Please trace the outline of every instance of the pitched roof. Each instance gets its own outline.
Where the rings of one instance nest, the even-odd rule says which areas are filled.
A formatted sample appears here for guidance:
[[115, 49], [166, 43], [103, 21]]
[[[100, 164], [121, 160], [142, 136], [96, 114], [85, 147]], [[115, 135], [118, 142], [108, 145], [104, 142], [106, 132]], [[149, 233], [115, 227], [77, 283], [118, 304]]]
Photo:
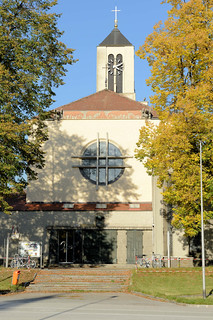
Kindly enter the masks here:
[[132, 45], [126, 38], [119, 30], [118, 28], [114, 28], [110, 34], [98, 45], [101, 46], [132, 46]]
[[105, 90], [100, 91], [70, 103], [59, 107], [56, 110], [72, 111], [95, 110], [111, 110], [109, 111], [116, 110], [142, 110], [140, 109], [145, 108], [150, 111], [150, 107], [145, 104], [142, 103], [123, 96], [120, 94], [114, 92], [107, 89], [103, 89]]
[[136, 101], [109, 90], [105, 89], [68, 104], [59, 107], [55, 109], [56, 112], [60, 111], [60, 117], [63, 113], [63, 119], [74, 119], [72, 120], [95, 119], [132, 119], [153, 118], [151, 117], [157, 118], [157, 113], [149, 106], [145, 103]]

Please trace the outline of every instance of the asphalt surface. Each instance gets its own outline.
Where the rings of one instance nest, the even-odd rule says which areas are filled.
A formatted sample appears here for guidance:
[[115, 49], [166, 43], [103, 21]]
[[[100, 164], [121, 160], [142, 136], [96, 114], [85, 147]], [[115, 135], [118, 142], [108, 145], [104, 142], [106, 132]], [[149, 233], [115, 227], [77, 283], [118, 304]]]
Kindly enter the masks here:
[[65, 320], [69, 319], [80, 320], [86, 319], [87, 320], [122, 320], [146, 319], [151, 320], [165, 320], [169, 319], [174, 320], [213, 320], [213, 306], [200, 306], [178, 305], [174, 303], [163, 302], [145, 298], [136, 295], [121, 293], [64, 293], [56, 294], [22, 293], [20, 294], [13, 294], [4, 296], [0, 296], [0, 319], [3, 320], [56, 320], [60, 319]]

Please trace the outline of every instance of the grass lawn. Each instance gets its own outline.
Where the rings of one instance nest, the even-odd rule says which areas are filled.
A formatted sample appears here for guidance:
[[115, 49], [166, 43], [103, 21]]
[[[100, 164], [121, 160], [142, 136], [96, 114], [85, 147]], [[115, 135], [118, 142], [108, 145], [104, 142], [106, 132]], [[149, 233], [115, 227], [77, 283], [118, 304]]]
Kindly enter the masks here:
[[18, 285], [12, 285], [12, 280], [13, 272], [17, 270], [16, 269], [2, 268], [0, 268], [0, 294], [3, 293], [14, 292], [19, 290], [23, 290], [25, 286], [23, 285], [26, 283], [32, 281], [34, 276], [36, 272], [35, 270], [22, 269], [19, 271], [21, 271], [19, 279]]
[[[130, 290], [137, 292], [139, 292], [156, 297], [164, 298], [170, 300], [178, 302], [196, 304], [206, 304], [213, 305], [213, 267], [207, 267], [206, 270], [206, 292], [207, 298], [203, 300], [202, 269], [200, 268], [183, 268], [169, 269], [165, 268], [157, 269], [139, 269], [133, 273], [132, 280], [132, 284]], [[208, 294], [212, 291], [212, 294]]]

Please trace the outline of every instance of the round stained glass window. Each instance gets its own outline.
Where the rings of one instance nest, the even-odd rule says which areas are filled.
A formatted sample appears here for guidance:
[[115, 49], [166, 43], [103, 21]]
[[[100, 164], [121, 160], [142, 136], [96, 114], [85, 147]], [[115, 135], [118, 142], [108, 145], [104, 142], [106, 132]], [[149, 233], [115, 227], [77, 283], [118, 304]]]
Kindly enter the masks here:
[[121, 153], [119, 149], [113, 144], [109, 142], [103, 141], [99, 141], [93, 143], [86, 148], [81, 158], [82, 160], [82, 164], [79, 169], [82, 175], [92, 183], [98, 185], [107, 185], [112, 183], [116, 181], [122, 175], [124, 171], [123, 158]]

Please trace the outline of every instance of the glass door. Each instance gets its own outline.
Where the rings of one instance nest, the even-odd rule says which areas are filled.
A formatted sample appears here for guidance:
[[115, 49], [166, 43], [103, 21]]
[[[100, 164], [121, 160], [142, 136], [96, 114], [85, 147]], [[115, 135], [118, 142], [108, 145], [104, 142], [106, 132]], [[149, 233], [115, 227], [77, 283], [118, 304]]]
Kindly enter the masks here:
[[74, 255], [73, 248], [73, 230], [69, 231], [64, 230], [60, 230], [59, 233], [59, 263], [73, 263], [73, 253]]
[[59, 258], [59, 263], [82, 263], [82, 230], [59, 230], [58, 233], [58, 238]]

